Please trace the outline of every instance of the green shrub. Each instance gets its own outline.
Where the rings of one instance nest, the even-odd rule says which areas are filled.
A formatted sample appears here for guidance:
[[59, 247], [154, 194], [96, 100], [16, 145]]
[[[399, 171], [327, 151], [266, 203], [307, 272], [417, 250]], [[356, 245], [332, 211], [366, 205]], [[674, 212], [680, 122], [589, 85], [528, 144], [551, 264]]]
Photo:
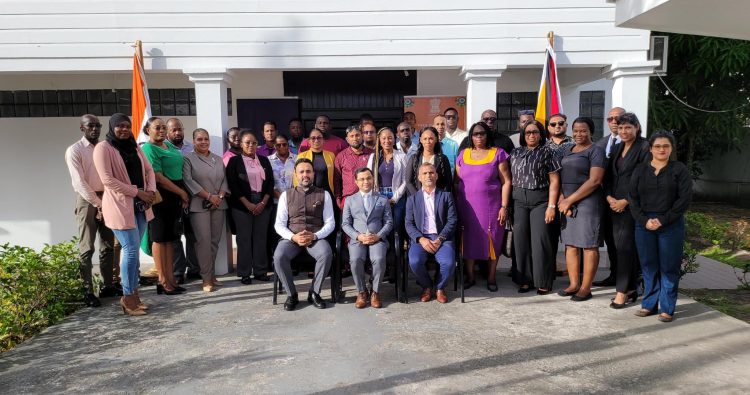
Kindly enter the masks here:
[[686, 215], [686, 230], [688, 239], [695, 243], [701, 244], [701, 247], [707, 247], [712, 245], [729, 247], [731, 243], [727, 236], [731, 225], [727, 223], [719, 224], [712, 218], [705, 214], [694, 212], [688, 212]]
[[6, 244], [0, 246], [0, 352], [8, 350], [44, 328], [57, 322], [78, 308], [81, 300], [83, 285], [79, 272], [79, 257], [75, 240], [54, 245], [47, 245], [39, 252], [27, 247], [13, 246]]
[[700, 265], [697, 260], [698, 251], [693, 248], [690, 243], [686, 240], [684, 243], [683, 257], [681, 266], [680, 271], [680, 278], [684, 277], [687, 274], [691, 273], [695, 273], [700, 269]]

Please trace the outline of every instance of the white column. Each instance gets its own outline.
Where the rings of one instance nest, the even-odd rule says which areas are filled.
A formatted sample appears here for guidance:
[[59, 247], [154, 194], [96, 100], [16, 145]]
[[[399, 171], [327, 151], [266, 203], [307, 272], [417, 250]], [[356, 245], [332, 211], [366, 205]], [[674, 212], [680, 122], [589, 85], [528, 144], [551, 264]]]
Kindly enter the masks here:
[[[223, 133], [228, 127], [228, 116], [227, 89], [231, 80], [231, 76], [226, 69], [219, 68], [217, 69], [200, 69], [182, 70], [185, 74], [189, 76], [189, 80], [195, 84], [197, 127], [205, 129], [210, 133], [210, 150], [220, 156], [223, 155], [224, 140]], [[233, 263], [233, 248], [231, 234], [225, 231], [220, 242], [215, 267], [215, 275], [228, 274]]]
[[603, 69], [603, 75], [607, 78], [613, 80], [612, 97], [612, 107], [621, 107], [628, 111], [636, 114], [641, 123], [642, 134], [645, 138], [647, 130], [649, 87], [649, 81], [655, 67], [659, 65], [659, 61], [642, 61], [640, 62], [626, 62], [616, 63]]
[[481, 116], [482, 112], [488, 109], [496, 110], [497, 106], [497, 81], [507, 67], [506, 65], [483, 65], [479, 66], [463, 66], [461, 72], [467, 84], [467, 95], [466, 126], [470, 125], [481, 120]]

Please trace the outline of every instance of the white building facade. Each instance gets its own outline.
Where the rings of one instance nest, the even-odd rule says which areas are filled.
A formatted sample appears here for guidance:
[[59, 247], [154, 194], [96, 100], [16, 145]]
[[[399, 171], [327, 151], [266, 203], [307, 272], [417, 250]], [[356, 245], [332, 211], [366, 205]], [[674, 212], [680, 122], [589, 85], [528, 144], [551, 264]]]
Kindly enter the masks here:
[[601, 128], [608, 108], [621, 105], [647, 121], [648, 79], [656, 62], [648, 61], [650, 31], [615, 27], [615, 4], [602, 0], [535, 0], [522, 2], [506, 0], [445, 1], [341, 0], [300, 1], [274, 0], [222, 1], [2, 1], [0, 40], [0, 121], [3, 192], [0, 196], [0, 241], [36, 247], [69, 239], [77, 233], [73, 213], [74, 197], [63, 158], [65, 148], [81, 137], [77, 117], [86, 112], [95, 112], [106, 126], [108, 115], [123, 107], [122, 91], [131, 88], [133, 41], [142, 40], [148, 86], [169, 96], [153, 114], [180, 117], [188, 131], [201, 126], [212, 133], [212, 150], [222, 151], [222, 131], [237, 124], [239, 100], [284, 98], [289, 72], [398, 71], [417, 79], [412, 95], [467, 95], [467, 125], [478, 120], [483, 109], [503, 109], [509, 119], [514, 109], [531, 105], [539, 86], [547, 33], [554, 30], [559, 78], [565, 111], [571, 120], [581, 114], [594, 116]]

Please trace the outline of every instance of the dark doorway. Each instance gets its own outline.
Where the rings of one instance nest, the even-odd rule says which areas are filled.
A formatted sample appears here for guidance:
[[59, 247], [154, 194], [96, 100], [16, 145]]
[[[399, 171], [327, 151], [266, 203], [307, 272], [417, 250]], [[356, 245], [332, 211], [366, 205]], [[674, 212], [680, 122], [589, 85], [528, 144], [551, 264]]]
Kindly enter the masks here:
[[299, 117], [300, 105], [299, 100], [291, 98], [287, 99], [237, 99], [237, 115], [238, 127], [252, 130], [261, 143], [263, 140], [263, 124], [267, 121], [271, 121], [277, 123], [277, 132], [285, 134], [288, 132], [288, 122], [294, 118]]
[[315, 119], [320, 113], [330, 116], [335, 135], [343, 136], [346, 127], [358, 120], [361, 114], [368, 113], [373, 116], [377, 127], [394, 126], [400, 121], [403, 111], [403, 96], [417, 94], [417, 76], [415, 70], [399, 71], [291, 71], [283, 72], [285, 96], [297, 96], [301, 101], [301, 116], [305, 133], [314, 127]]

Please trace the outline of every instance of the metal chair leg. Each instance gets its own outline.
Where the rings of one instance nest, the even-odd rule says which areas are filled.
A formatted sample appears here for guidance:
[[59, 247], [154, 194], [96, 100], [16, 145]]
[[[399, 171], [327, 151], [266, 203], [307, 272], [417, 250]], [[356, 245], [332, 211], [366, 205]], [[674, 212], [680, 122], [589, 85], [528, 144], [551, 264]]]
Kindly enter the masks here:
[[279, 287], [279, 279], [275, 272], [271, 275], [273, 276], [273, 305], [277, 305], [277, 299]]

